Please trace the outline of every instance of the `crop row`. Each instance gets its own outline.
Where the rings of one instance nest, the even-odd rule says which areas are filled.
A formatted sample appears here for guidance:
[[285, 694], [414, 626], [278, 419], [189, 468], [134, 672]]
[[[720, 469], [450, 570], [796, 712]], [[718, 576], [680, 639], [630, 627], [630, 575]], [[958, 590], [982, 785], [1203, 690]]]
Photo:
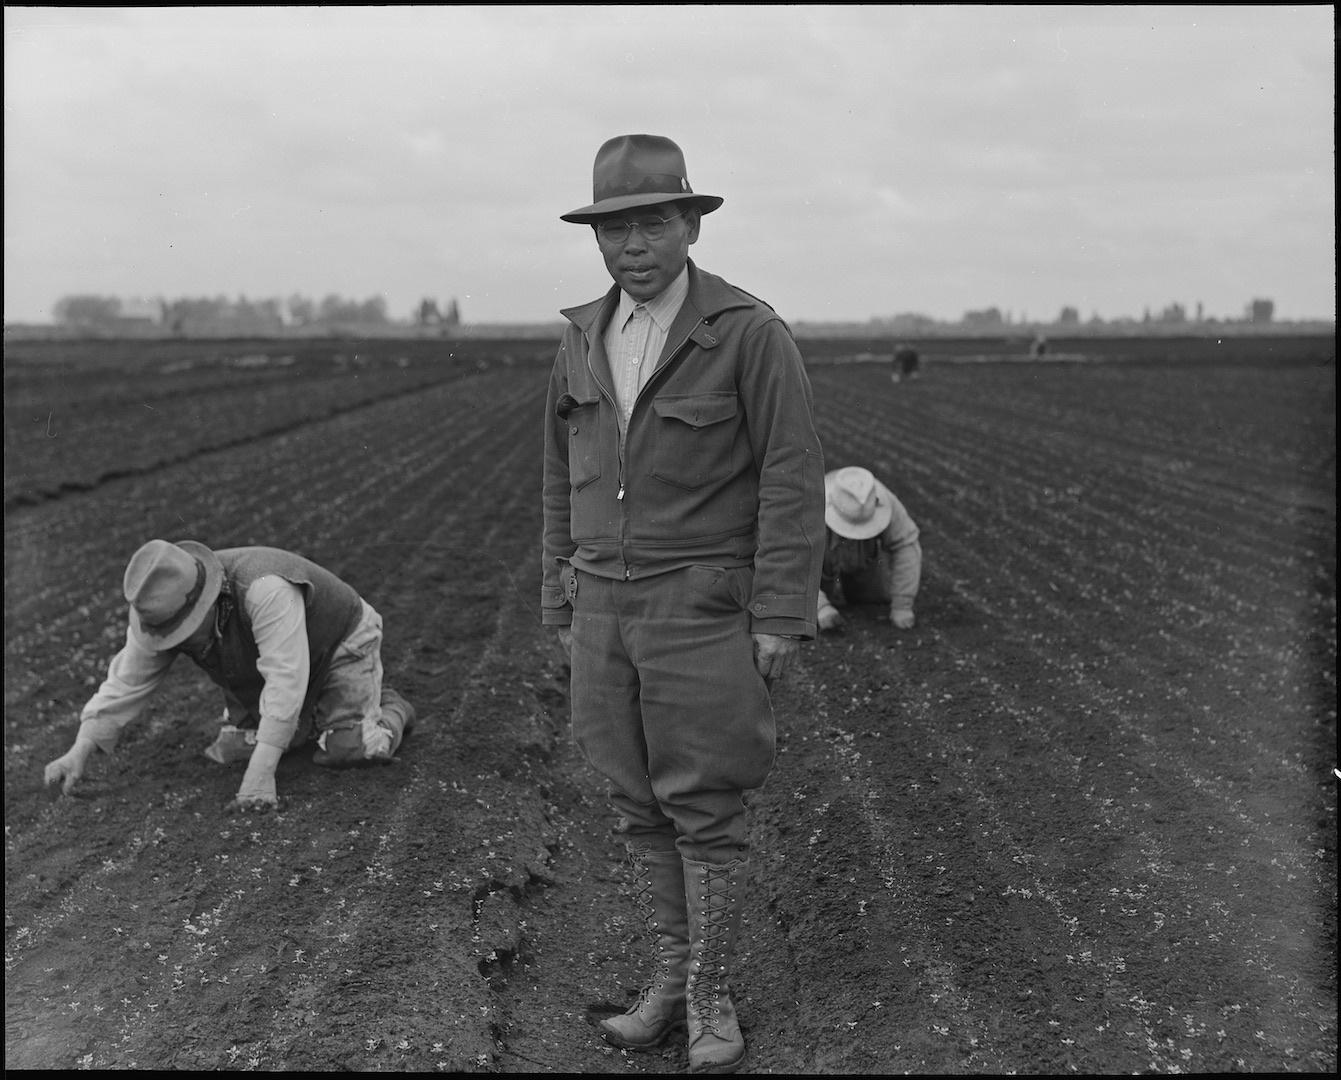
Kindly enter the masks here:
[[371, 358], [355, 353], [334, 352], [324, 357], [298, 360], [288, 355], [245, 354], [225, 363], [166, 362], [158, 371], [123, 372], [105, 368], [7, 375], [5, 410], [5, 506], [20, 505], [188, 459], [200, 453], [279, 433], [376, 401], [419, 392], [478, 369], [453, 357], [436, 361], [395, 355]]
[[[414, 414], [434, 422], [408, 421], [405, 399], [392, 396], [300, 429], [234, 446], [230, 451], [164, 467], [142, 477], [111, 482], [98, 490], [12, 515], [6, 526], [6, 611], [18, 629], [6, 640], [10, 650], [82, 642], [89, 625], [104, 621], [89, 606], [88, 581], [116, 582], [120, 566], [146, 534], [198, 538], [217, 546], [255, 543], [294, 548], [341, 572], [362, 565], [396, 567], [401, 561], [385, 557], [422, 541], [428, 525], [468, 482], [465, 472], [478, 475], [480, 462], [521, 449], [509, 411], [528, 398], [508, 385], [508, 375], [466, 375], [454, 383], [428, 387], [414, 399]], [[116, 606], [115, 589], [99, 588], [94, 593]]]
[[[933, 366], [919, 383], [894, 385], [872, 364], [816, 370], [812, 378], [828, 466], [864, 463], [890, 482], [922, 529], [924, 575], [916, 637], [892, 636], [857, 616], [849, 632], [805, 651], [802, 714], [815, 718], [782, 756], [802, 755], [798, 793], [765, 801], [765, 814], [783, 836], [808, 835], [813, 881], [838, 874], [871, 924], [898, 927], [898, 959], [935, 989], [907, 1029], [959, 1035], [962, 1071], [1052, 1070], [1186, 1071], [1244, 1062], [1244, 1045], [1284, 1061], [1334, 1023], [1334, 1010], [1299, 973], [1335, 954], [1324, 923], [1313, 918], [1335, 901], [1321, 862], [1327, 855], [1327, 768], [1336, 697], [1334, 546], [1332, 370], [1058, 368]], [[852, 943], [793, 934], [811, 969], [841, 962], [869, 987], [886, 977]], [[793, 894], [791, 880], [772, 895], [781, 922], [805, 927], [811, 897]], [[847, 1018], [840, 1005], [817, 1001], [818, 1014], [797, 1017], [808, 1037]], [[1003, 1041], [1000, 1017], [1021, 1016], [1036, 1045]], [[855, 836], [862, 860], [834, 863], [838, 838]], [[944, 1049], [925, 1050], [933, 1072], [945, 1068]], [[832, 765], [816, 761], [821, 738]], [[888, 828], [903, 813], [910, 827]]]
[[[808, 643], [777, 695], [779, 766], [758, 799], [761, 906], [750, 910], [742, 1003], [763, 1072], [887, 1072], [868, 1030], [897, 1030], [897, 1067], [920, 1071], [1204, 1071], [1334, 1061], [1335, 999], [1310, 959], [1325, 960], [1335, 897], [1315, 741], [1335, 703], [1335, 595], [1314, 587], [1336, 525], [1327, 450], [1330, 370], [1119, 371], [1100, 366], [932, 365], [919, 382], [891, 384], [886, 366], [849, 364], [813, 368], [817, 418], [829, 465], [866, 464], [891, 483], [922, 528], [926, 559], [918, 628], [906, 634], [855, 611], [847, 633]], [[136, 1061], [218, 1068], [233, 1040], [277, 1067], [359, 1067], [371, 1058], [320, 1059], [308, 1023], [416, 1047], [400, 1064], [427, 1067], [432, 1039], [478, 1049], [485, 1030], [547, 1033], [543, 1009], [504, 1014], [475, 976], [544, 988], [562, 961], [532, 926], [546, 910], [528, 892], [549, 860], [570, 858], [554, 791], [573, 780], [544, 766], [553, 732], [535, 707], [550, 664], [536, 614], [541, 368], [479, 370], [12, 513], [6, 520], [6, 683], [10, 912], [29, 938], [13, 950], [15, 1001], [60, 1017], [112, 1065]], [[297, 770], [284, 781], [299, 811], [267, 823], [264, 845], [216, 825], [210, 811], [227, 781], [184, 760], [204, 738], [184, 687], [165, 688], [159, 740], [140, 730], [103, 790], [132, 794], [102, 818], [73, 801], [26, 799], [124, 626], [118, 584], [126, 555], [148, 535], [292, 547], [332, 567], [385, 614], [387, 672], [425, 709], [412, 752], [380, 783], [348, 784], [336, 807], [326, 777]], [[593, 963], [625, 968], [619, 935], [571, 897], [549, 910], [599, 925], [601, 958], [566, 962], [585, 995], [610, 985]], [[227, 1020], [224, 1038], [182, 1043], [181, 1033], [217, 1014]], [[279, 910], [285, 933], [253, 946], [247, 933]], [[54, 975], [67, 937], [91, 971]], [[79, 850], [54, 851], [48, 836], [76, 820]], [[123, 922], [136, 903], [157, 913], [147, 930]], [[770, 1059], [771, 1044], [806, 1047], [804, 1061]], [[245, 980], [248, 1015], [224, 989]], [[1253, 427], [1251, 450], [1223, 429]], [[379, 933], [383, 915], [395, 911], [396, 934]]]
[[[486, 937], [471, 956], [474, 868], [488, 850], [487, 881], [515, 872], [523, 884], [542, 821], [517, 838], [515, 861], [485, 819], [477, 832], [457, 804], [483, 797], [509, 808], [528, 806], [529, 786], [481, 776], [532, 736], [532, 712], [495, 699], [494, 686], [533, 621], [522, 604], [502, 603], [537, 534], [530, 464], [542, 382], [518, 389], [511, 372], [495, 369], [370, 403], [298, 428], [20, 510], [7, 520], [6, 791], [30, 785], [54, 738], [68, 737], [78, 706], [105, 664], [125, 623], [117, 583], [126, 555], [147, 536], [194, 537], [216, 546], [262, 542], [302, 551], [339, 573], [384, 613], [387, 676], [422, 709], [413, 753], [381, 774], [344, 778], [341, 798], [331, 799], [332, 776], [300, 771], [281, 780], [293, 813], [266, 822], [266, 843], [256, 845], [214, 813], [218, 792], [238, 779], [187, 762], [168, 799], [88, 822], [76, 850], [61, 852], [47, 839], [79, 803], [21, 798], [7, 806], [10, 864], [36, 870], [11, 877], [6, 899], [23, 935], [7, 955], [7, 978], [46, 994], [66, 938], [97, 937], [106, 946], [82, 958], [77, 1000], [63, 1003], [102, 1060], [226, 1068], [240, 1048], [258, 1047], [307, 1068], [332, 1068], [316, 1040], [287, 1041], [311, 1021], [304, 1002], [319, 999], [352, 1062], [372, 1029], [413, 1043], [426, 1069], [447, 1059], [463, 1068], [488, 1047], [488, 992], [476, 969], [496, 943]], [[136, 789], [157, 790], [147, 777], [182, 766], [175, 744], [195, 741], [214, 704], [205, 686], [183, 679], [169, 682], [122, 744], [116, 776]], [[390, 969], [404, 1007], [368, 1002], [363, 987]], [[283, 910], [286, 931], [253, 952], [254, 929]], [[63, 865], [62, 905], [51, 904], [41, 885], [51, 864]], [[224, 1037], [181, 1039], [226, 1011]], [[240, 982], [255, 1019], [234, 1007], [230, 987]], [[184, 808], [198, 811], [195, 829], [177, 829]], [[131, 913], [153, 908], [152, 921], [142, 924]], [[427, 1057], [434, 1040], [450, 1049]]]
[[[935, 395], [882, 389], [877, 371], [853, 369], [816, 376], [816, 397], [828, 465], [865, 464], [890, 484], [923, 530], [927, 552], [975, 553], [957, 575], [967, 581], [993, 572], [1021, 619], [1041, 608], [1055, 610], [1047, 631], [1059, 648], [1074, 623], [1076, 651], [1094, 645], [1087, 620], [1097, 615], [1112, 629], [1176, 627], [1187, 670], [1234, 659], [1245, 676], [1278, 673], [1287, 642], [1300, 647], [1299, 630], [1330, 618], [1316, 574], [1334, 548], [1334, 457], [1327, 463], [1326, 448], [1334, 443], [1334, 416], [1329, 417], [1325, 392], [1331, 369], [1299, 369], [1287, 377], [1258, 371], [1256, 384], [1223, 373], [1230, 388], [1208, 389], [1207, 395], [1253, 404], [1260, 428], [1252, 448], [1225, 447], [1221, 459], [1201, 449], [1221, 438], [1218, 424], [1233, 416], [1227, 403], [1196, 424], [1178, 400], [1162, 400], [1150, 387], [1178, 392], [1177, 379], [1147, 370], [1139, 378], [1113, 379], [1110, 372], [1087, 372], [1084, 379], [1061, 374], [1040, 387], [1025, 372], [940, 370]], [[1018, 418], [1044, 399], [1053, 403], [1054, 415], [1023, 425]], [[1104, 398], [1086, 410], [1083, 395], [1101, 390]], [[1259, 633], [1238, 635], [1243, 619], [1253, 620]]]

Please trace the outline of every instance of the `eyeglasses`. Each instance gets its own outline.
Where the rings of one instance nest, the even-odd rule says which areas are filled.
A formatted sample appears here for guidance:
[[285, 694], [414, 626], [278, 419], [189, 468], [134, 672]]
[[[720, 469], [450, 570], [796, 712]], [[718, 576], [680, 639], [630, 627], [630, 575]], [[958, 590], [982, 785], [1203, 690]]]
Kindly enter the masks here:
[[625, 242], [630, 236], [632, 229], [636, 227], [646, 240], [655, 241], [663, 237], [668, 222], [684, 215], [684, 210], [667, 218], [649, 216], [635, 222], [613, 219], [607, 219], [597, 223], [596, 230], [601, 240], [611, 244], [619, 244]]

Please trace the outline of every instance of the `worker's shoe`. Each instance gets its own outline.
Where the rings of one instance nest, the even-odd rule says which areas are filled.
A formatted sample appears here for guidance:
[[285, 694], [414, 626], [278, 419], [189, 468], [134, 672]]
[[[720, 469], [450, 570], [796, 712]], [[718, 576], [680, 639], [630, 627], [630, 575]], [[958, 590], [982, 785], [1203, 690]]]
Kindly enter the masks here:
[[646, 1050], [660, 1045], [672, 1031], [684, 1029], [686, 1021], [686, 977], [689, 960], [689, 948], [683, 861], [678, 851], [643, 851], [630, 846], [630, 862], [637, 883], [639, 902], [656, 948], [654, 972], [651, 981], [640, 990], [637, 1000], [625, 1013], [600, 1021], [601, 1036], [612, 1045], [635, 1050]]
[[329, 768], [344, 768], [363, 764], [367, 761], [362, 732], [362, 724], [357, 718], [341, 722], [320, 732], [312, 759], [315, 764]]
[[381, 693], [382, 724], [391, 734], [391, 743], [386, 757], [393, 757], [404, 738], [414, 727], [416, 720], [416, 710], [398, 691], [384, 686]]
[[690, 960], [686, 987], [689, 1072], [735, 1072], [744, 1062], [746, 1051], [729, 988], [729, 979], [738, 935], [748, 864], [743, 858], [721, 865], [685, 860], [684, 864], [690, 939]]
[[231, 724], [222, 726], [215, 740], [203, 752], [206, 757], [219, 764], [226, 765], [249, 761], [257, 741], [257, 731], [253, 729], [243, 729]]
[[383, 687], [380, 699], [381, 712], [379, 723], [365, 734], [363, 722], [357, 718], [340, 721], [321, 732], [313, 759], [314, 763], [326, 767], [337, 768], [388, 762], [393, 758], [407, 732], [413, 728], [416, 720], [416, 710], [403, 696], [391, 688]]

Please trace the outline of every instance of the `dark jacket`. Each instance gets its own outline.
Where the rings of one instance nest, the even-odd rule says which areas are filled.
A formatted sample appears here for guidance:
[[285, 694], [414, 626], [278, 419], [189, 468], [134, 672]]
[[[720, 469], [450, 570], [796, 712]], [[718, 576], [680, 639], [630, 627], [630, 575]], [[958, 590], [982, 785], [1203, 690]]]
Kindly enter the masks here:
[[700, 271], [690, 260], [688, 294], [668, 334], [665, 349], [635, 403], [622, 441], [602, 333], [619, 299], [616, 285], [601, 299], [562, 312], [570, 321], [554, 363], [546, 409], [543, 496], [544, 507], [542, 617], [545, 625], [568, 625], [572, 615], [559, 580], [562, 559], [595, 576], [630, 580], [697, 564], [754, 567], [750, 612], [752, 631], [814, 637], [816, 600], [825, 540], [823, 458], [812, 415], [812, 392], [800, 354], [786, 324], [766, 304], [712, 274]]

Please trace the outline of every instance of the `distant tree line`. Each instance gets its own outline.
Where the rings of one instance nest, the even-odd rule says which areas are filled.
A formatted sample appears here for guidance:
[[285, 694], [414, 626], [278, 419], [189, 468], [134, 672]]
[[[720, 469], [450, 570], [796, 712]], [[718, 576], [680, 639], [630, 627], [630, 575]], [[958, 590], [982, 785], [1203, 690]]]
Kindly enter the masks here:
[[[286, 298], [211, 297], [143, 300], [83, 294], [63, 296], [54, 307], [55, 322], [66, 328], [99, 332], [151, 328], [154, 333], [265, 334], [297, 330], [372, 329], [397, 323], [388, 314], [386, 300], [379, 295], [360, 301], [331, 294], [318, 301], [297, 293]], [[941, 320], [916, 312], [871, 317], [866, 324], [844, 324], [844, 332], [867, 331], [912, 337], [961, 332], [976, 334], [1056, 332], [1177, 333], [1200, 327], [1265, 327], [1273, 324], [1275, 304], [1271, 299], [1255, 298], [1245, 304], [1241, 319], [1206, 317], [1200, 302], [1192, 315], [1182, 303], [1173, 302], [1155, 314], [1147, 307], [1139, 319], [1125, 316], [1104, 320], [1096, 311], [1085, 321], [1076, 305], [1064, 305], [1054, 319], [1035, 319], [993, 306], [964, 312], [959, 320]], [[443, 304], [426, 296], [401, 323], [450, 332], [462, 325], [460, 308], [455, 297]]]
[[421, 326], [436, 325], [454, 327], [460, 325], [460, 314], [457, 302], [454, 298], [450, 301], [445, 313], [440, 309], [437, 300], [430, 298], [424, 298], [415, 310], [415, 322]]
[[[318, 301], [297, 293], [287, 298], [250, 299], [242, 295], [232, 299], [226, 296], [147, 300], [83, 294], [63, 296], [54, 306], [54, 321], [66, 327], [102, 331], [139, 326], [159, 327], [178, 333], [204, 332], [215, 333], [264, 334], [293, 328], [374, 327], [391, 323], [383, 296], [358, 300], [330, 294]], [[415, 309], [414, 318], [417, 323], [450, 326], [460, 325], [458, 301], [451, 299], [444, 315], [435, 300], [426, 299]]]
[[1230, 323], [1271, 324], [1274, 317], [1274, 302], [1269, 299], [1256, 298], [1246, 303], [1241, 320], [1205, 318], [1203, 304], [1197, 303], [1194, 318], [1189, 318], [1187, 310], [1181, 303], [1173, 302], [1156, 315], [1146, 308], [1140, 321], [1126, 316], [1104, 321], [1096, 311], [1083, 324], [1079, 309], [1072, 305], [1063, 306], [1054, 320], [1032, 320], [1024, 313], [1017, 317], [994, 306], [983, 309], [966, 311], [958, 322], [937, 320], [924, 314], [904, 313], [888, 317], [873, 317], [870, 322], [881, 330], [905, 336], [913, 336], [955, 328], [976, 332], [997, 331], [1048, 326], [1063, 329], [1145, 326], [1164, 329], [1184, 326]]

